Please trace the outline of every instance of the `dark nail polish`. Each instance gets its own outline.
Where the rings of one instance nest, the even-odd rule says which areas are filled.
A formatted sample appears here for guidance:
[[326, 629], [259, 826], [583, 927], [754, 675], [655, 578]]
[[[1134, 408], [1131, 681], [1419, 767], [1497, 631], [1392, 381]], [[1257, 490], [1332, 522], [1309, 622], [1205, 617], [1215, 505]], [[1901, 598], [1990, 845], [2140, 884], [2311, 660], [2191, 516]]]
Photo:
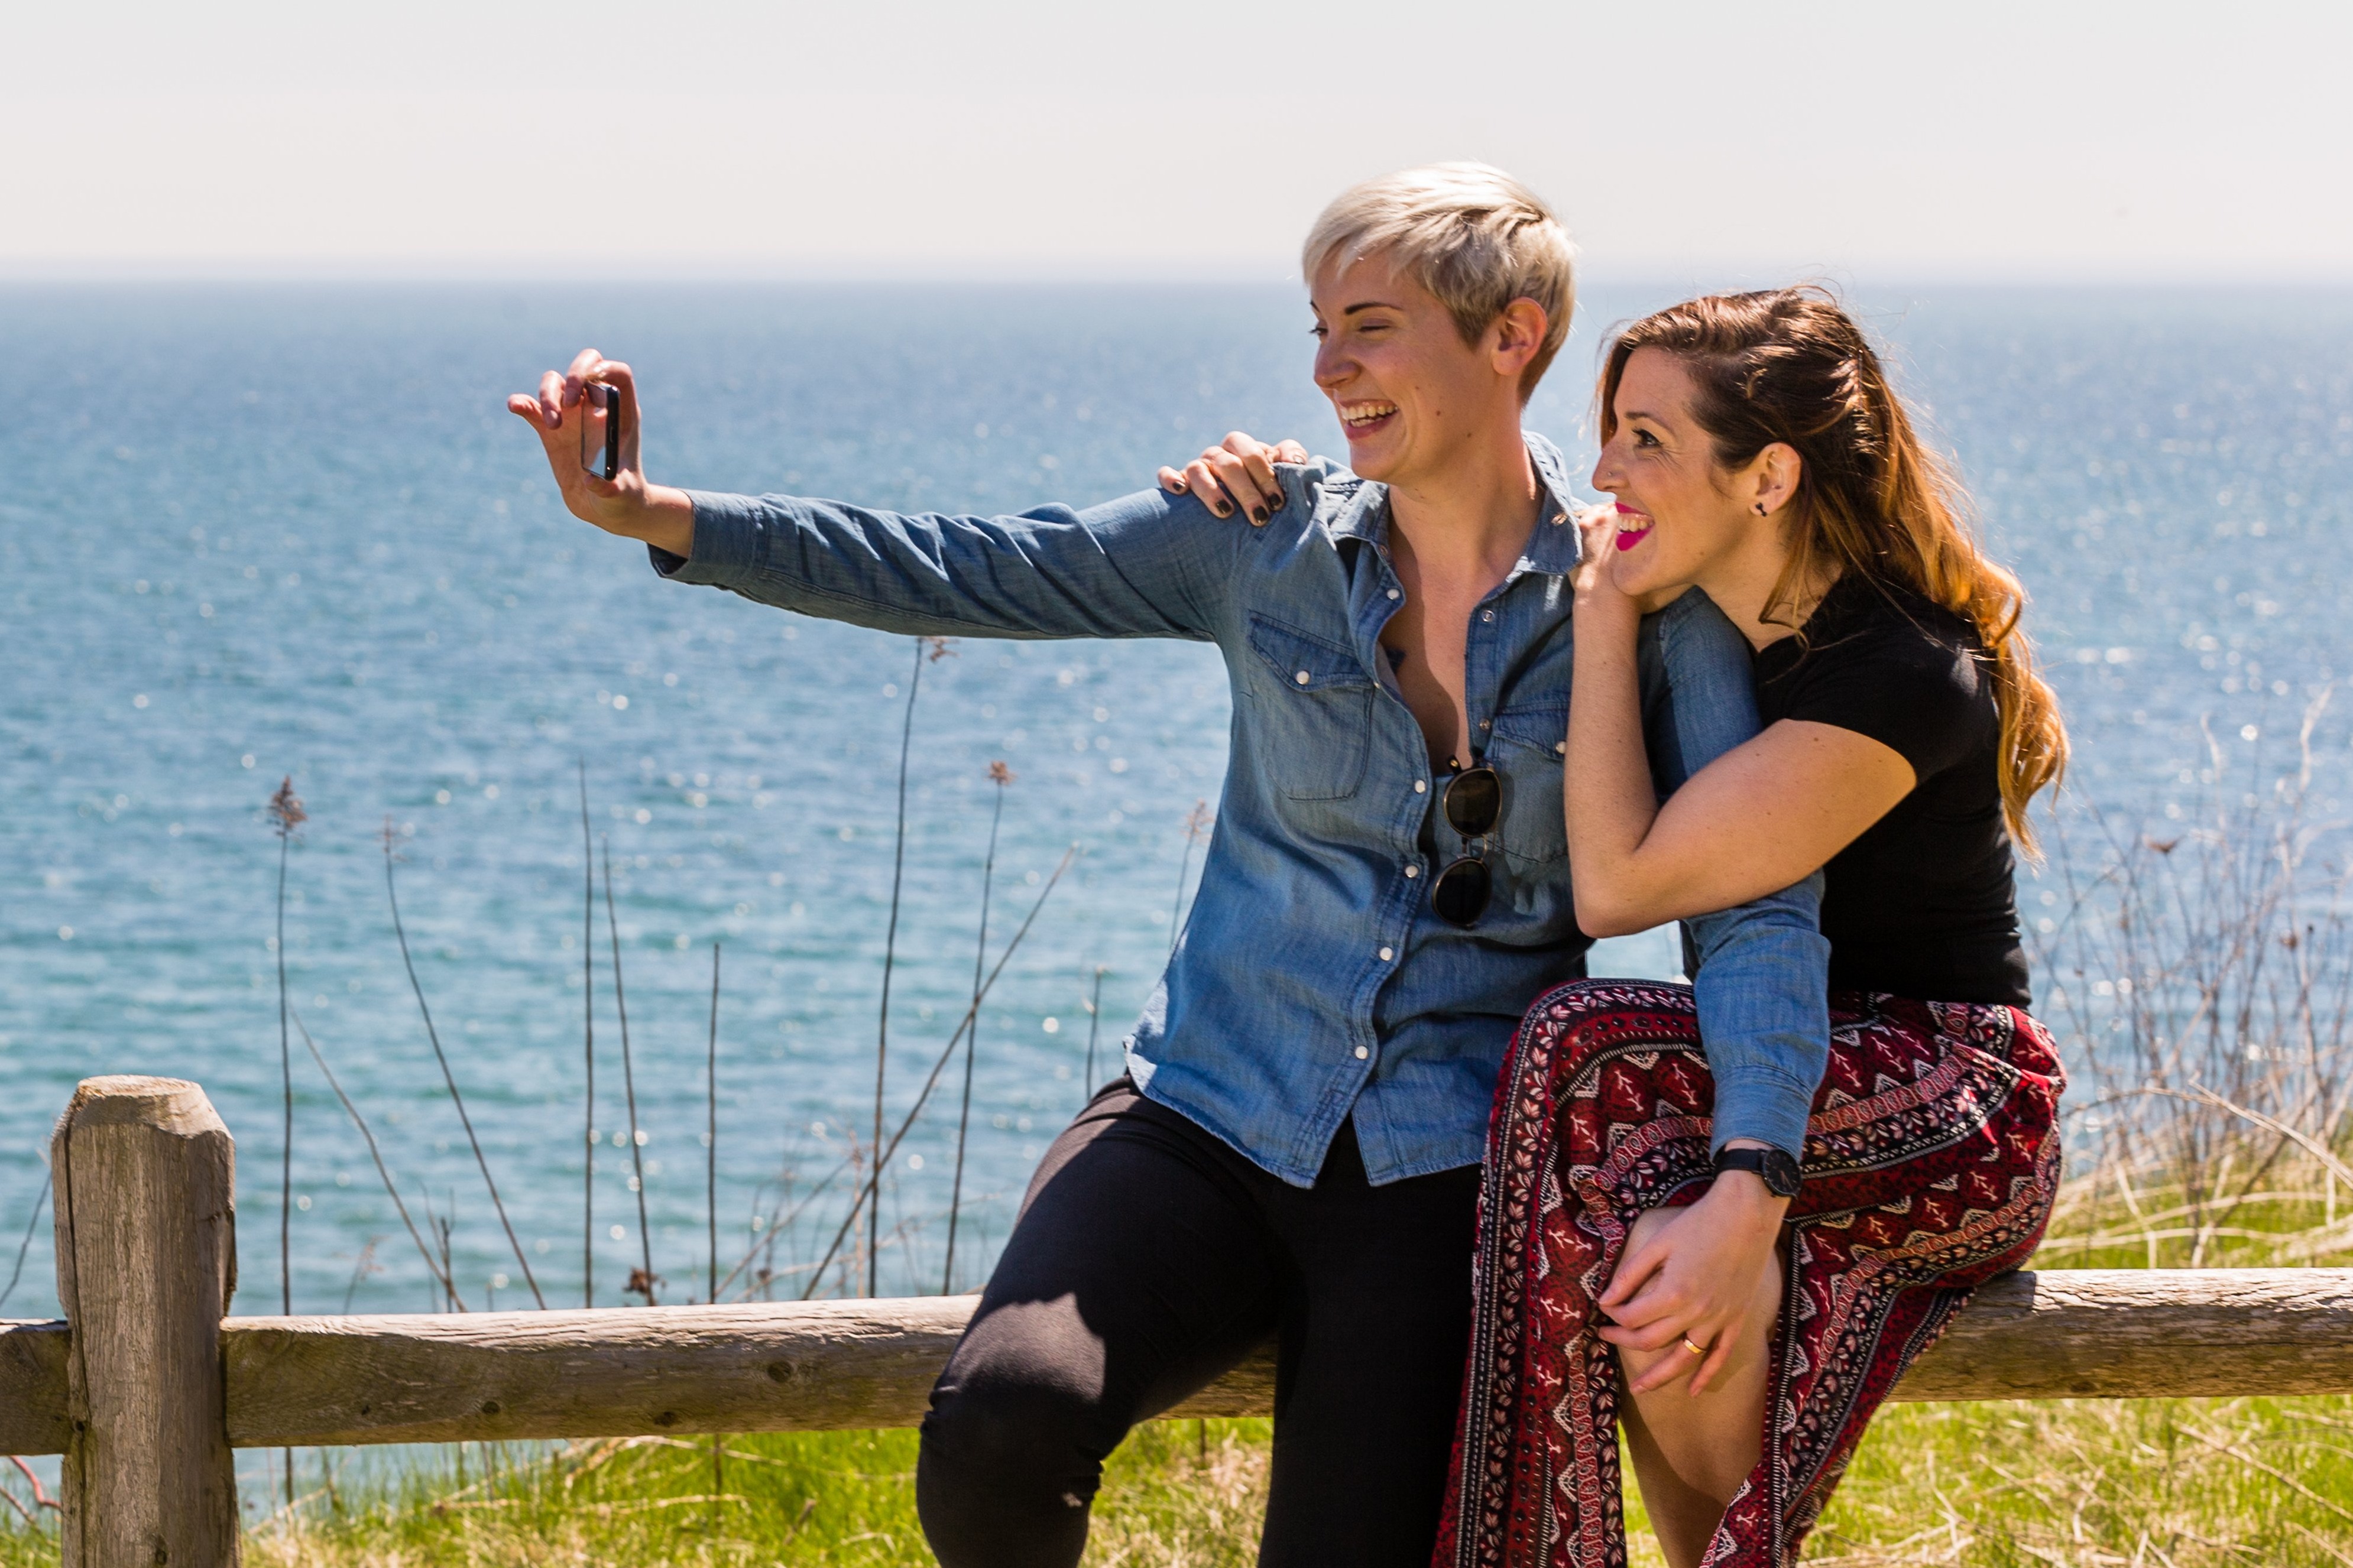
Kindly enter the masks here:
[[1220, 501], [1213, 509], [1215, 515], [1221, 519], [1230, 518], [1232, 510], [1231, 507]]
[[1278, 493], [1271, 503], [1272, 510], [1281, 510], [1285, 503], [1286, 496], [1282, 493]]
[[1266, 506], [1261, 504], [1253, 509], [1252, 517], [1255, 523], [1262, 525], [1268, 521], [1271, 514]]

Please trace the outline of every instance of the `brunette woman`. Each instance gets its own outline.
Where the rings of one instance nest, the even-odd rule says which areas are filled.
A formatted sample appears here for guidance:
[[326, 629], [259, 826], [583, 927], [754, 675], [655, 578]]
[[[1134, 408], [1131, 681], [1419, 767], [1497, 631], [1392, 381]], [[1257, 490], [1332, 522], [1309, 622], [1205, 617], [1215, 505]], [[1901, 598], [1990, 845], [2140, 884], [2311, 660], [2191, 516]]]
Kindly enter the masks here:
[[[2046, 1224], [2057, 1175], [2056, 1100], [2063, 1082], [2050, 1037], [2032, 1017], [2014, 905], [2013, 851], [2032, 849], [2028, 802], [2064, 767], [2065, 732], [2020, 626], [2021, 588], [1973, 542], [1955, 482], [1922, 444], [1865, 335], [1825, 294], [1794, 289], [1698, 299], [1641, 320], [1614, 342], [1600, 383], [1598, 487], [1618, 501], [1591, 523], [1577, 601], [1566, 816], [1578, 923], [1594, 935], [1636, 931], [1823, 875], [1832, 1020], [1827, 1072], [1792, 1062], [1777, 1133], [1710, 1149], [1715, 1086], [1688, 988], [1637, 982], [1580, 981], [1550, 992], [1525, 1016], [1499, 1085], [1482, 1195], [1476, 1326], [1442, 1564], [1622, 1564], [1617, 1425], [1623, 1418], [1648, 1511], [1674, 1568], [1791, 1563], [1880, 1401], [1985, 1279], [2024, 1261]], [[1753, 645], [1760, 731], [1660, 803], [1646, 757], [1635, 673], [1640, 611], [1696, 585]]]

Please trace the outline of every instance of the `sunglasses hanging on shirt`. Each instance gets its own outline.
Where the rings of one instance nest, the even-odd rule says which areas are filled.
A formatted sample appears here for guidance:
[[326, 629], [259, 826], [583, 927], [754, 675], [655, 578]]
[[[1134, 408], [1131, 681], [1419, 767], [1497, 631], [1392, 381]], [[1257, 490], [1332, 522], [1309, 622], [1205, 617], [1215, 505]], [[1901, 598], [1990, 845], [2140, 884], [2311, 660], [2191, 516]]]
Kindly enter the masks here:
[[1499, 775], [1493, 767], [1480, 763], [1455, 773], [1441, 795], [1441, 808], [1449, 824], [1466, 842], [1464, 855], [1449, 864], [1430, 884], [1431, 908], [1441, 919], [1460, 927], [1472, 927], [1485, 910], [1493, 892], [1493, 875], [1484, 859], [1486, 837], [1493, 833], [1500, 818], [1502, 792]]

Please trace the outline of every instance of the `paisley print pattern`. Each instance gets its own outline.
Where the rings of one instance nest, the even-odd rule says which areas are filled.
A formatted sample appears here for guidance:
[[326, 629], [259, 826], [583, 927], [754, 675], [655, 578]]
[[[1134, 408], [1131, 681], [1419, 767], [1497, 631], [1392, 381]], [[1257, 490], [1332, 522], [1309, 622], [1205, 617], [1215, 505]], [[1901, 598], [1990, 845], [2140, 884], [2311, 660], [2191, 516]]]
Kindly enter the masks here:
[[[2063, 1077], [2048, 1033], [2019, 1008], [1833, 994], [1831, 1062], [1808, 1126], [1803, 1191], [1788, 1210], [1788, 1284], [1775, 1337], [1762, 1459], [1729, 1508], [1704, 1559], [1706, 1568], [1779, 1568], [1792, 1563], [1878, 1405], [1985, 1279], [2023, 1263], [2040, 1239], [2056, 1192], [2060, 1140], [2052, 1135]], [[1474, 1332], [1437, 1568], [1621, 1568], [1626, 1562], [1617, 1427], [1620, 1386], [1615, 1350], [1598, 1337], [1595, 1306], [1640, 1213], [1696, 1201], [1709, 1183], [1712, 1085], [1688, 987], [1641, 982], [1584, 981], [1551, 991], [1525, 1016], [1498, 1086], [1486, 1157], [1479, 1227]]]

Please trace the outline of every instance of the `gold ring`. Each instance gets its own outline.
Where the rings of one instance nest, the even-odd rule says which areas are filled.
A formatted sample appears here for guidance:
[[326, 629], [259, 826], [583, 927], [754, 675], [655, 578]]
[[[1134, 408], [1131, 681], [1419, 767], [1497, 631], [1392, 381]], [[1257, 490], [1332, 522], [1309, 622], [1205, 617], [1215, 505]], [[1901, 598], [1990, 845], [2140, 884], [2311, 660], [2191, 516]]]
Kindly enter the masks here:
[[1695, 1356], [1704, 1358], [1709, 1353], [1706, 1349], [1694, 1343], [1688, 1336], [1682, 1336], [1681, 1342], [1683, 1348]]

